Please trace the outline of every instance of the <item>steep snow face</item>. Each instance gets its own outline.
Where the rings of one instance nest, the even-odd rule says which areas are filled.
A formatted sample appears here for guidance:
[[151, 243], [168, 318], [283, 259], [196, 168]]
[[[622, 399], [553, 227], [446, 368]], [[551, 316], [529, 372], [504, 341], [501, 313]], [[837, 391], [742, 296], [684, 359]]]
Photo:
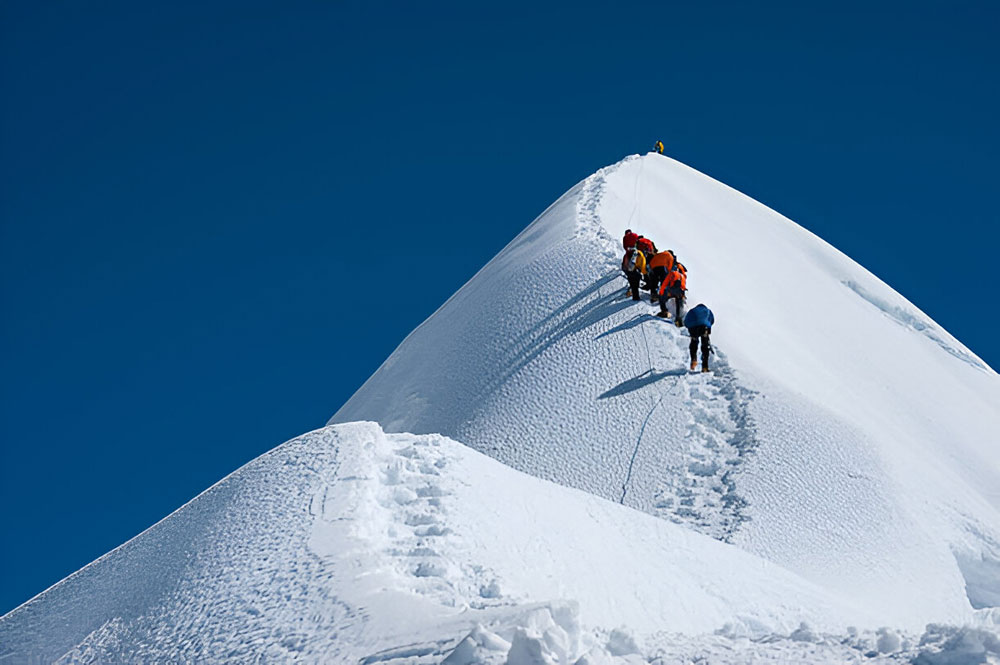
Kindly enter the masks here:
[[[453, 662], [501, 662], [505, 654], [545, 652], [569, 663], [584, 652], [629, 654], [660, 631], [706, 633], [725, 626], [728, 639], [766, 634], [792, 635], [804, 620], [816, 630], [843, 630], [847, 624], [871, 621], [865, 611], [834, 599], [816, 585], [732, 546], [606, 500], [523, 474], [442, 436], [387, 435], [373, 422], [330, 426], [292, 440], [235, 472], [149, 530], [0, 619], [0, 662], [118, 663], [161, 662], [436, 662], [455, 651]], [[629, 633], [611, 631], [627, 624]]]
[[[372, 418], [382, 423], [334, 424], [285, 444], [234, 473], [155, 526], [0, 619], [0, 662], [307, 662], [495, 664], [547, 663], [736, 662], [980, 662], [1000, 655], [1000, 548], [997, 374], [901, 297], [821, 240], [733, 190], [664, 157], [629, 158], [590, 177], [559, 200], [401, 345], [333, 420]], [[622, 299], [618, 236], [627, 225], [674, 249], [690, 269], [691, 302], [706, 301], [716, 312], [714, 372], [687, 374], [687, 337], [642, 305]], [[930, 625], [917, 643], [912, 632], [930, 621], [979, 625]], [[434, 432], [461, 437], [485, 455]]]
[[[975, 609], [992, 606], [1000, 588], [1000, 381], [992, 369], [897, 293], [825, 242], [761, 204], [669, 158], [651, 154], [627, 159], [586, 179], [556, 202], [410, 336], [330, 421], [375, 420], [389, 431], [441, 432], [527, 473], [634, 507], [729, 542], [790, 569], [832, 591], [862, 601], [886, 623], [917, 628], [930, 621], [966, 621]], [[674, 250], [689, 269], [689, 306], [703, 301], [715, 311], [715, 371], [707, 376], [686, 373], [688, 339], [645, 304], [623, 299], [625, 284], [619, 273], [621, 232], [629, 227]]]

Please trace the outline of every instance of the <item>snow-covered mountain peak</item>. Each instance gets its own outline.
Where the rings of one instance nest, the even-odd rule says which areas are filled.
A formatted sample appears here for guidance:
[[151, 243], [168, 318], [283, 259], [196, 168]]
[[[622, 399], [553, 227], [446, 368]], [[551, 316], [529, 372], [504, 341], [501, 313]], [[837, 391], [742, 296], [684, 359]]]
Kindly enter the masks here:
[[[632, 156], [589, 177], [561, 197], [409, 337], [330, 422], [373, 419], [391, 431], [446, 434], [524, 472], [617, 501], [737, 545], [865, 602], [896, 621], [918, 626], [931, 619], [958, 619], [970, 610], [966, 584], [975, 589], [983, 577], [960, 562], [978, 558], [999, 563], [1000, 381], [992, 369], [890, 287], [812, 233], [733, 189], [665, 156]], [[715, 311], [716, 371], [708, 376], [687, 375], [687, 337], [653, 314], [652, 306], [624, 299], [620, 238], [628, 227], [675, 251], [689, 269], [689, 306], [703, 301]]]
[[[1000, 454], [1000, 381], [992, 369], [888, 286], [817, 237], [762, 205], [669, 158], [654, 154], [629, 157], [587, 178], [559, 199], [402, 343], [326, 427], [289, 441], [230, 475], [151, 528], [0, 619], [0, 662], [322, 662], [490, 665], [704, 662], [980, 662], [1000, 656]], [[619, 266], [624, 228], [631, 228], [676, 251], [689, 270], [689, 305], [706, 302], [715, 313], [713, 372], [688, 373], [688, 338], [644, 303], [626, 300]]]

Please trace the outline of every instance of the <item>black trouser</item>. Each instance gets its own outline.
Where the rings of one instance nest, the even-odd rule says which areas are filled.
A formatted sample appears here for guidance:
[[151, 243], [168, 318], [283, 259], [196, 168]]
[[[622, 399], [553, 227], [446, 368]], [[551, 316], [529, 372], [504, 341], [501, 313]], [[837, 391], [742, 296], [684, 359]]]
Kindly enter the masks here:
[[703, 325], [693, 327], [688, 329], [691, 338], [689, 349], [692, 363], [696, 362], [697, 358], [697, 352], [700, 340], [702, 358], [702, 366], [707, 369], [709, 365], [709, 356], [711, 352], [710, 333], [710, 328]]
[[659, 298], [659, 286], [665, 279], [667, 274], [666, 269], [662, 266], [656, 266], [650, 270], [648, 279], [651, 295], [651, 299], [655, 301]]
[[637, 269], [629, 272], [625, 272], [625, 275], [628, 281], [632, 294], [633, 300], [640, 300], [639, 290], [641, 274]]
[[684, 316], [683, 311], [685, 299], [684, 291], [679, 288], [666, 288], [660, 298], [659, 303], [661, 311], [667, 312], [666, 304], [669, 299], [673, 298], [675, 301], [676, 317], [676, 321], [682, 321]]

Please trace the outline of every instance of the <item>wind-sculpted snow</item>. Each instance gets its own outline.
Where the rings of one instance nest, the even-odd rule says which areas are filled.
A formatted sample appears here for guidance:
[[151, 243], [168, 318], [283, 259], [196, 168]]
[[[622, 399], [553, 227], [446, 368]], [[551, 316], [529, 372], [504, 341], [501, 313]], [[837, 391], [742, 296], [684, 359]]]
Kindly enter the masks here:
[[[391, 431], [442, 432], [524, 472], [611, 499], [759, 554], [830, 588], [865, 598], [887, 623], [916, 629], [931, 621], [966, 621], [994, 585], [982, 582], [976, 560], [994, 560], [1000, 536], [1000, 379], [979, 358], [886, 285], [816, 236], [734, 190], [665, 157], [653, 154], [625, 159], [585, 180], [556, 202], [411, 335], [330, 421], [375, 420]], [[707, 376], [687, 373], [687, 338], [644, 305], [623, 299], [619, 238], [628, 227], [677, 252], [689, 269], [689, 306], [704, 301], [715, 311], [716, 372]]]
[[331, 431], [318, 431], [287, 443], [223, 480], [155, 526], [0, 619], [0, 662], [90, 662], [94, 663], [195, 662], [208, 658], [244, 662], [258, 658], [281, 661], [309, 653], [312, 640], [347, 623], [357, 611], [335, 595], [329, 581], [335, 573], [309, 546], [310, 529], [317, 518], [315, 500], [337, 474], [340, 463], [338, 437]]
[[[293, 662], [471, 665], [804, 662], [949, 664], [998, 661], [1000, 614], [1000, 381], [992, 369], [889, 287], [818, 238], [767, 208], [691, 169], [656, 154], [604, 168], [564, 195], [405, 340], [324, 429], [299, 437], [240, 469], [147, 531], [0, 619], [0, 663]], [[618, 237], [628, 226], [675, 250], [689, 269], [690, 305], [703, 301], [715, 311], [713, 373], [688, 373], [687, 334], [624, 297]]]
[[289, 442], [240, 469], [144, 533], [0, 619], [0, 662], [116, 663], [195, 662], [441, 662], [471, 632], [476, 643], [466, 650], [505, 655], [539, 647], [532, 640], [549, 633], [545, 648], [575, 658], [592, 648], [616, 649], [612, 629], [626, 624], [632, 636], [644, 639], [666, 629], [700, 634], [721, 628], [743, 636], [788, 635], [803, 621], [822, 630], [838, 630], [867, 618], [863, 610], [833, 598], [811, 583], [738, 549], [595, 496], [526, 476], [442, 436], [386, 435], [372, 422], [327, 427]]
[[850, 280], [845, 280], [843, 284], [886, 315], [902, 325], [923, 334], [949, 354], [977, 368], [987, 372], [991, 372], [990, 368], [978, 357], [948, 339], [948, 335], [943, 335], [936, 325], [915, 313], [909, 308], [896, 304], [892, 304], [867, 292], [863, 287]]

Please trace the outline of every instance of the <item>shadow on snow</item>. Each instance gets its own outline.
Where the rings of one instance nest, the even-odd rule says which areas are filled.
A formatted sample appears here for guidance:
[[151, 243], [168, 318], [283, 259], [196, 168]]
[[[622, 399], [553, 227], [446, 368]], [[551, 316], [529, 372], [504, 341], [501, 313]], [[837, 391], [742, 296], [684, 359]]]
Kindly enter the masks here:
[[[619, 332], [622, 332], [636, 327], [647, 321], [655, 321], [659, 318], [651, 314], [640, 314], [596, 336], [595, 341]], [[627, 303], [634, 303], [635, 301], [626, 300]]]
[[668, 377], [682, 376], [688, 373], [686, 369], [681, 368], [661, 372], [649, 370], [637, 376], [627, 380], [621, 383], [598, 396], [598, 399], [606, 399], [623, 395], [640, 389]]

